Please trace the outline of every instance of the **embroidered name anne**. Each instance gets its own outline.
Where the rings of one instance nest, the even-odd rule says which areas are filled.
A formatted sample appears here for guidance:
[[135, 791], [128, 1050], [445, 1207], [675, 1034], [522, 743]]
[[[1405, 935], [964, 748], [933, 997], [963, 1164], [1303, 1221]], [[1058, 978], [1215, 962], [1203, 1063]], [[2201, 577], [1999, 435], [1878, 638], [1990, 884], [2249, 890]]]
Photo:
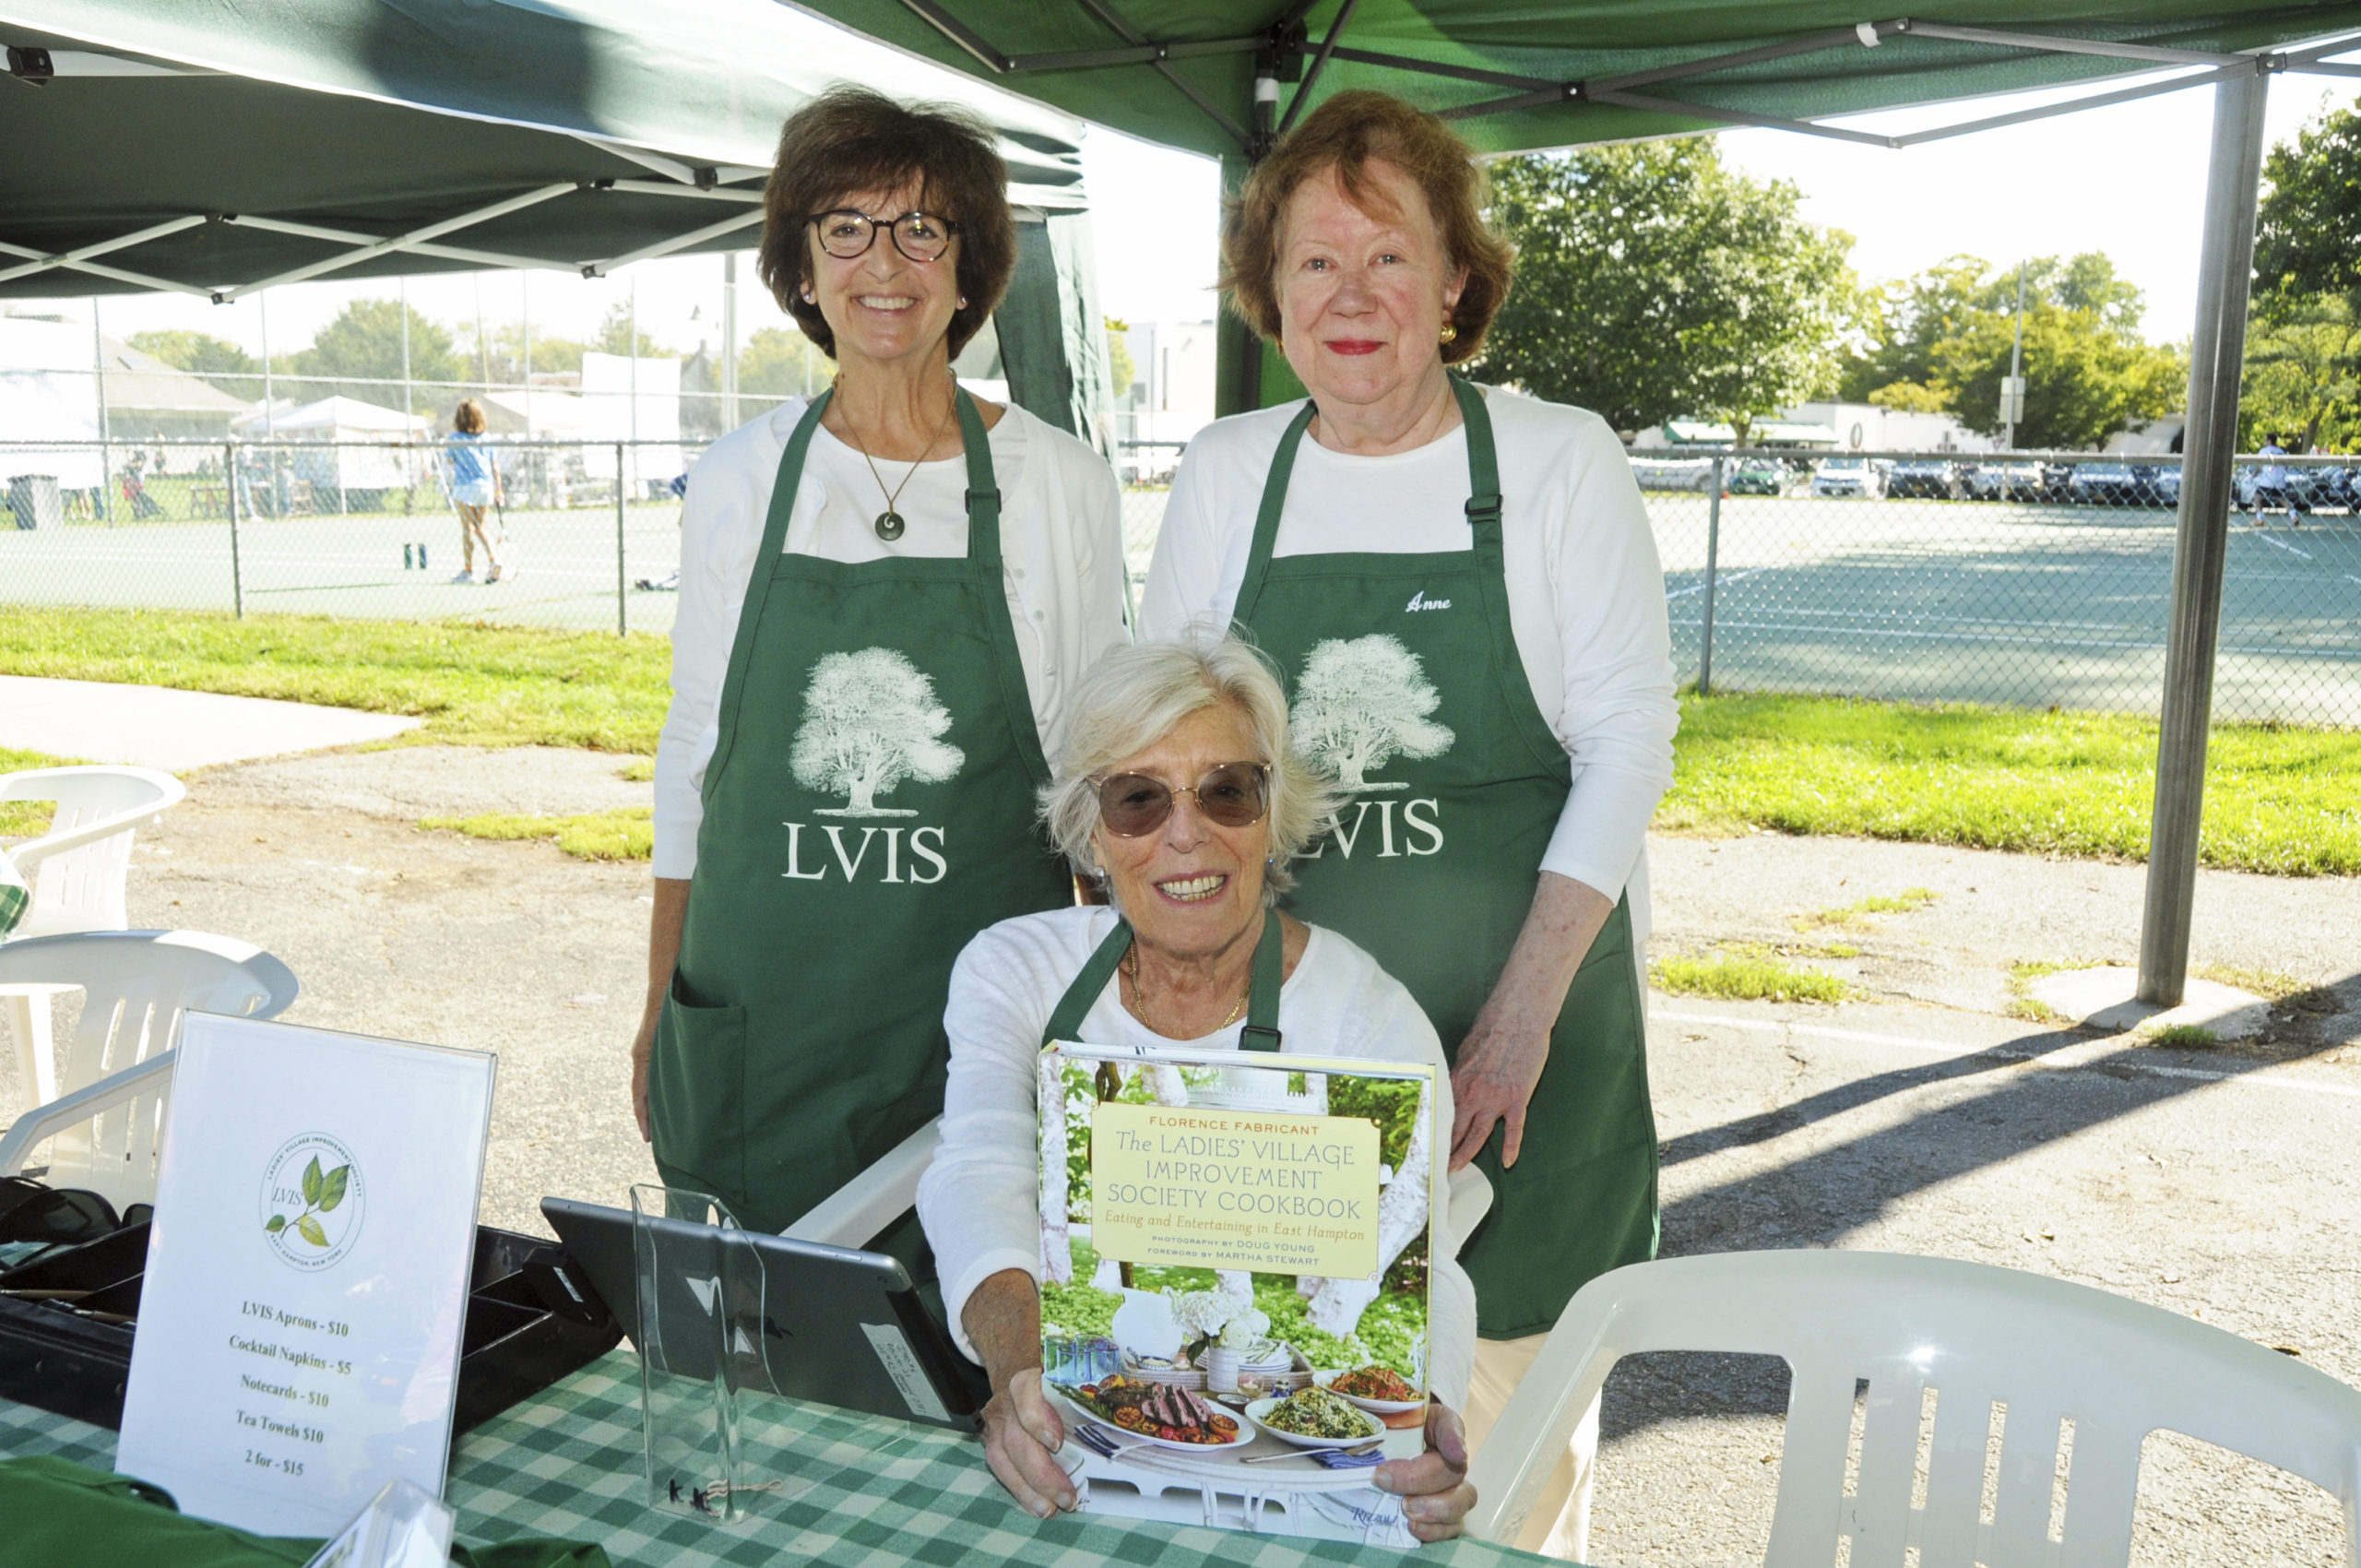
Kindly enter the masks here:
[[1443, 611], [1452, 608], [1452, 600], [1448, 599], [1427, 599], [1422, 589], [1414, 593], [1406, 605], [1406, 613], [1426, 611]]

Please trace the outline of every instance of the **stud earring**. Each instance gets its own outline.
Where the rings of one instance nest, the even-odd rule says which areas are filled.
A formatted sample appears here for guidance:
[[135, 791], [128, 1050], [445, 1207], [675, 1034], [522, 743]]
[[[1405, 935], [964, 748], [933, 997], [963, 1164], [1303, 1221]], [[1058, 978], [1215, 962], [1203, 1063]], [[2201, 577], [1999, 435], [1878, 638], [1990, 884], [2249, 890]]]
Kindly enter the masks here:
[[957, 297], [956, 309], [963, 309], [967, 308], [968, 302], [965, 295]]
[[1446, 321], [1440, 329], [1439, 341], [1446, 346], [1454, 342], [1458, 334], [1454, 324]]

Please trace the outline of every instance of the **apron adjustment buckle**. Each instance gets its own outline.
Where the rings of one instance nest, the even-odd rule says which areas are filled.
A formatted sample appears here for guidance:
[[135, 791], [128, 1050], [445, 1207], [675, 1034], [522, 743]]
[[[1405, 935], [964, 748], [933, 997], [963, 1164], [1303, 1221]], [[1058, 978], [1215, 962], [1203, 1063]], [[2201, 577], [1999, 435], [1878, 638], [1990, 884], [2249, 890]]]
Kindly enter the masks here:
[[1465, 503], [1465, 511], [1471, 522], [1499, 522], [1503, 509], [1503, 499], [1498, 493], [1485, 495], [1473, 496]]
[[1250, 1023], [1241, 1029], [1240, 1049], [1250, 1051], [1277, 1051], [1281, 1050], [1283, 1033], [1275, 1027], [1254, 1025]]
[[979, 490], [970, 488], [964, 493], [964, 507], [971, 516], [979, 505], [986, 505], [997, 509], [1001, 502], [1001, 493], [997, 489]]

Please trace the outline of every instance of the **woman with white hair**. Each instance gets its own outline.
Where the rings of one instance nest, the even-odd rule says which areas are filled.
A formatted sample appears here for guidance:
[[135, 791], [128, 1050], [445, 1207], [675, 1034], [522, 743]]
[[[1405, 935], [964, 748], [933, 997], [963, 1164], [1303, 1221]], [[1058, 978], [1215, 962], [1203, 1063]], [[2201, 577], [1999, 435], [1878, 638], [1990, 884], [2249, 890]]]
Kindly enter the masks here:
[[[1407, 992], [1347, 939], [1272, 908], [1329, 807], [1324, 786], [1287, 748], [1287, 703], [1275, 677], [1254, 648], [1226, 640], [1146, 644], [1106, 653], [1076, 689], [1040, 812], [1060, 849], [1113, 901], [1018, 917], [987, 928], [965, 947], [953, 971], [944, 1026], [952, 1047], [940, 1148], [919, 1187], [919, 1212], [938, 1262], [947, 1315], [960, 1348], [986, 1368], [994, 1394], [985, 1413], [987, 1457], [1010, 1493], [1038, 1516], [1075, 1505], [1073, 1484], [1054, 1456], [1066, 1434], [1042, 1389], [1035, 1092], [1037, 1055], [1050, 1034], [1107, 1046], [1181, 1047], [1199, 1053], [1240, 1049], [1430, 1064], [1437, 1070], [1432, 1147], [1444, 1148], [1452, 1119], [1447, 1071], [1437, 1035]], [[1424, 1539], [1454, 1536], [1472, 1500], [1457, 1408], [1465, 1398], [1475, 1349], [1475, 1300], [1444, 1217], [1437, 1215], [1430, 1293], [1429, 1452], [1378, 1467], [1374, 1484], [1404, 1498], [1406, 1522]]]

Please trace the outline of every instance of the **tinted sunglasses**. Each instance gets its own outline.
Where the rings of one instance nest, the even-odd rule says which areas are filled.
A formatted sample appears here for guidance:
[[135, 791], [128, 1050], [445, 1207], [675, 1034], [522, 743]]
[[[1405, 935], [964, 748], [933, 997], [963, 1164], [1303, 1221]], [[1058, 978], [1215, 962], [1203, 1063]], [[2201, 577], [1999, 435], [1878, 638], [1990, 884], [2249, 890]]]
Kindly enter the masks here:
[[1176, 794], [1194, 795], [1200, 814], [1208, 821], [1224, 827], [1245, 827], [1263, 819], [1268, 809], [1268, 767], [1261, 763], [1237, 762], [1220, 765], [1207, 771], [1195, 786], [1175, 790], [1160, 780], [1142, 774], [1118, 774], [1097, 784], [1100, 821], [1117, 837], [1142, 837], [1161, 828], [1173, 812]]

